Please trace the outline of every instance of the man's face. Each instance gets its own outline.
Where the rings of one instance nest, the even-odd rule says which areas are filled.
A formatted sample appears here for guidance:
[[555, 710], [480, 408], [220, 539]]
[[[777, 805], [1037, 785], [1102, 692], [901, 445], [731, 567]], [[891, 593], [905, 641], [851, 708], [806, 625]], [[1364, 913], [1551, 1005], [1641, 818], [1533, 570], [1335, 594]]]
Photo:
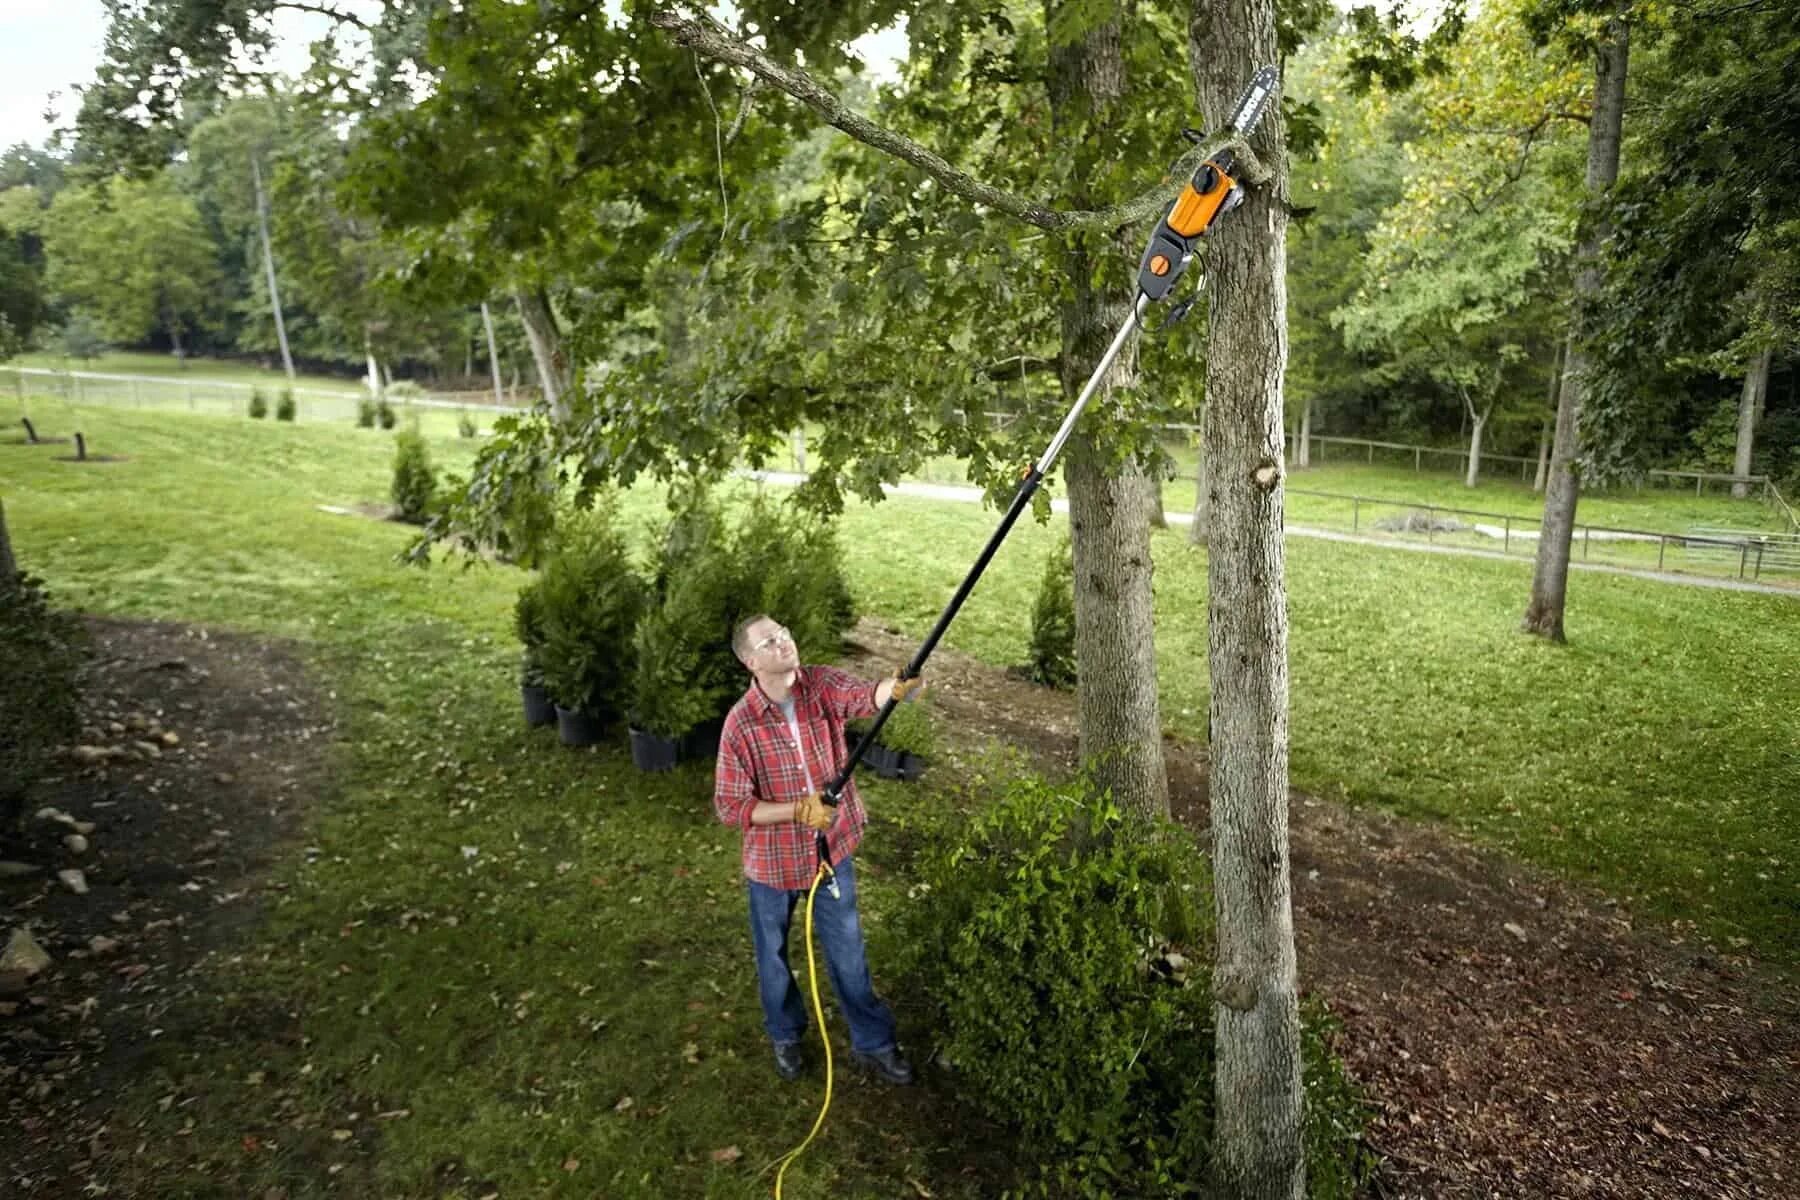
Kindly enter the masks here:
[[747, 665], [753, 673], [776, 673], [796, 669], [799, 663], [798, 652], [790, 632], [772, 619], [764, 618], [751, 626], [747, 632], [748, 654]]

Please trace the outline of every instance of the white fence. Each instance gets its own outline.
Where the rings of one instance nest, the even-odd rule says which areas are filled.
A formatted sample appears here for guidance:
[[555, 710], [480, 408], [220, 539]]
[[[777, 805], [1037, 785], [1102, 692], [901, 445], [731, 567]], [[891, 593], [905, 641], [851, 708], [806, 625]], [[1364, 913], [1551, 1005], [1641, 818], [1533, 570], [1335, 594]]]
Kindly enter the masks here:
[[[273, 384], [253, 384], [202, 377], [171, 377], [68, 371], [22, 367], [0, 367], [0, 394], [13, 394], [23, 406], [32, 400], [53, 399], [73, 404], [99, 404], [131, 408], [170, 408], [223, 415], [245, 415], [253, 392], [260, 391], [273, 407], [282, 391], [294, 395], [298, 420], [354, 422], [368, 392], [351, 388], [340, 390]], [[491, 392], [428, 393], [410, 397], [404, 403], [429, 409], [489, 413], [526, 411], [524, 405], [496, 405]]]

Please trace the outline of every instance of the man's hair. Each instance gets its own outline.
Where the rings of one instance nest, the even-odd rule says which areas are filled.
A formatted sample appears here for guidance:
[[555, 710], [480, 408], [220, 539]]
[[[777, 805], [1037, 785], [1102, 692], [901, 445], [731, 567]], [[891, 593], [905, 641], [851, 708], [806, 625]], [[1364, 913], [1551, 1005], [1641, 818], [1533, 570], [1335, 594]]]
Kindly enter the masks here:
[[735, 655], [746, 664], [751, 648], [748, 634], [751, 627], [760, 621], [772, 619], [765, 613], [757, 613], [746, 618], [738, 623], [732, 635], [732, 645]]

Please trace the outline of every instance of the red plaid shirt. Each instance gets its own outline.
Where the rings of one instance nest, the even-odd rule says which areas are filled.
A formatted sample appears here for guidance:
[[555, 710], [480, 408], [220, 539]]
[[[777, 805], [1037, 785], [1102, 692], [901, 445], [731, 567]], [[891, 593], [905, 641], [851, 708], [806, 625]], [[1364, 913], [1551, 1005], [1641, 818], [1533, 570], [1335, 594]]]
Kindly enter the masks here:
[[[777, 889], [809, 888], [819, 865], [813, 830], [793, 821], [760, 826], [750, 823], [756, 802], [791, 802], [807, 794], [809, 772], [812, 791], [823, 791], [848, 759], [844, 727], [847, 719], [874, 715], [877, 684], [861, 680], [833, 667], [801, 667], [791, 692], [802, 744], [797, 746], [783, 710], [754, 683], [724, 720], [716, 771], [714, 805], [720, 821], [743, 829], [743, 870], [747, 878]], [[853, 780], [846, 785], [828, 837], [833, 863], [846, 860], [860, 843], [867, 816]]]

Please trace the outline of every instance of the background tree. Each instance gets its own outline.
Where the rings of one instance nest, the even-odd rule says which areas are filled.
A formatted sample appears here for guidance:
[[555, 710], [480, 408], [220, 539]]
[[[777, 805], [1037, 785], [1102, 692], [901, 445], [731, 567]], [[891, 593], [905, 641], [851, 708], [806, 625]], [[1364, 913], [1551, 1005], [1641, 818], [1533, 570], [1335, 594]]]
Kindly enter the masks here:
[[214, 320], [220, 274], [212, 241], [207, 236], [195, 204], [163, 173], [141, 180], [118, 179], [74, 188], [59, 193], [45, 217], [44, 230], [49, 286], [60, 301], [90, 314], [108, 339], [118, 342], [142, 342], [160, 331], [177, 357], [186, 354], [185, 336]]

